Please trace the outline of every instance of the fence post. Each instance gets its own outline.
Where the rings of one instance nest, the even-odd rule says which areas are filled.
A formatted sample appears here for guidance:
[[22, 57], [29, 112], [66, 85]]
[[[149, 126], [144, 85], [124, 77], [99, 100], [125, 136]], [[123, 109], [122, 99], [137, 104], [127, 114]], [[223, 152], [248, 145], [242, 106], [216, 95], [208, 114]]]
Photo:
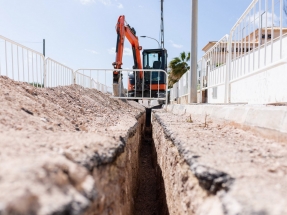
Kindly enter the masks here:
[[76, 84], [76, 72], [73, 71], [72, 74], [73, 72], [73, 84]]
[[202, 95], [203, 81], [203, 74], [204, 70], [203, 63], [203, 58], [201, 59], [201, 63], [200, 78], [200, 103], [203, 103]]
[[47, 58], [46, 60], [44, 54], [42, 58], [43, 60], [43, 65], [44, 63], [43, 68], [44, 71], [42, 72], [44, 72], [43, 77], [43, 84], [44, 86], [42, 87], [47, 87]]
[[225, 86], [225, 92], [224, 103], [230, 103], [230, 81], [231, 65], [232, 49], [232, 33], [231, 31], [229, 36], [228, 36], [227, 53], [226, 69]]

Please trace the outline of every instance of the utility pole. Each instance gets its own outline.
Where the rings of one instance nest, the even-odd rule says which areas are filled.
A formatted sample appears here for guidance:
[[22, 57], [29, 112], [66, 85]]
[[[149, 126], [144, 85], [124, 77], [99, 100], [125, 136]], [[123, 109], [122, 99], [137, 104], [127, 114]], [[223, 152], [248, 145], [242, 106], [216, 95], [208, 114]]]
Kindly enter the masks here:
[[164, 48], [164, 19], [163, 8], [163, 4], [164, 0], [161, 0], [161, 48]]
[[43, 55], [45, 58], [45, 39], [43, 39]]
[[198, 0], [192, 0], [192, 4], [191, 29], [191, 69], [190, 74], [191, 74], [189, 78], [188, 85], [189, 92], [188, 103], [197, 103], [197, 62], [198, 36]]

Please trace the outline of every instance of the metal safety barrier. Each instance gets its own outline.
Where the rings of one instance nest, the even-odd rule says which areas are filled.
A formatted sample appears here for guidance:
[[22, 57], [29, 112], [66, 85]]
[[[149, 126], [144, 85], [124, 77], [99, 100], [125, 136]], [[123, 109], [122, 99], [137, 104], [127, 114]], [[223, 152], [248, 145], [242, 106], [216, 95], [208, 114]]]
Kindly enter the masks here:
[[[117, 98], [124, 99], [141, 100], [139, 99], [167, 101], [167, 88], [168, 74], [163, 70], [146, 69], [142, 70], [129, 69], [125, 70], [103, 69], [79, 69], [75, 71], [71, 68], [50, 58], [45, 59], [45, 57], [40, 53], [2, 36], [0, 36], [0, 75], [5, 75], [14, 80], [19, 81], [26, 82], [36, 87], [51, 87], [64, 86], [76, 84], [86, 88], [96, 89], [104, 93], [108, 93]], [[113, 83], [113, 74], [115, 71], [119, 73], [121, 78], [120, 78], [118, 83]]]
[[[143, 100], [160, 100], [167, 101], [167, 87], [168, 75], [166, 71], [162, 70], [145, 69], [141, 70], [135, 69], [121, 69], [117, 70], [113, 69], [79, 69], [75, 71], [76, 83], [84, 87], [102, 89], [107, 93], [111, 93], [113, 97], [122, 99]], [[117, 84], [113, 83], [113, 71], [119, 72], [121, 78]], [[145, 81], [140, 81], [140, 79], [143, 80]], [[114, 89], [111, 91], [109, 90]], [[94, 85], [91, 84], [94, 83]]]
[[45, 60], [46, 70], [45, 80], [44, 83], [45, 87], [50, 87], [65, 86], [69, 85], [74, 84], [74, 74], [73, 69], [70, 68], [50, 58], [48, 58]]
[[108, 86], [96, 80], [100, 79], [91, 78], [91, 74], [90, 76], [81, 73], [81, 70], [74, 71], [73, 69], [60, 63], [57, 61], [50, 58], [45, 59], [44, 55], [36, 51], [0, 35], [0, 74], [8, 77], [16, 81], [26, 82], [36, 87], [49, 87], [66, 86], [76, 84], [83, 86], [83, 87], [94, 88], [104, 93], [112, 93], [112, 86]]
[[4, 75], [12, 79], [17, 81], [26, 82], [36, 87], [44, 87], [45, 61], [45, 57], [40, 53], [0, 35], [0, 75]]

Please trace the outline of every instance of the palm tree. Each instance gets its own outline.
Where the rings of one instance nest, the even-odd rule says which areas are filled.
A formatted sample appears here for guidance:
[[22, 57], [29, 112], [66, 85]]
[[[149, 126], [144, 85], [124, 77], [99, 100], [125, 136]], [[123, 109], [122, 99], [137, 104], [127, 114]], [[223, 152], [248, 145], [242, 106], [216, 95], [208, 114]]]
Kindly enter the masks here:
[[180, 57], [177, 57], [171, 60], [169, 64], [169, 70], [170, 68], [169, 77], [169, 81], [168, 83], [170, 89], [173, 85], [175, 83], [181, 78], [183, 74], [187, 72], [190, 68], [190, 67], [188, 64], [188, 63], [190, 59], [190, 51], [187, 55], [185, 52], [181, 52], [183, 53], [180, 53]]

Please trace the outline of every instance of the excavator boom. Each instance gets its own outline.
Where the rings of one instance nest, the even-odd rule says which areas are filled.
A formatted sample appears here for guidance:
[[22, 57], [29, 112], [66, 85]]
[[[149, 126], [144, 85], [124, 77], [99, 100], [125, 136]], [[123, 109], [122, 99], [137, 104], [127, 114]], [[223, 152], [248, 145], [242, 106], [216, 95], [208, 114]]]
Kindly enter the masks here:
[[[140, 97], [159, 98], [165, 98], [166, 92], [166, 77], [165, 72], [161, 72], [157, 70], [166, 70], [167, 66], [167, 51], [163, 48], [143, 50], [143, 64], [141, 58], [141, 52], [142, 48], [139, 44], [135, 29], [126, 24], [125, 20], [125, 16], [121, 15], [118, 19], [116, 26], [117, 37], [116, 52], [116, 58], [113, 64], [114, 69], [113, 76], [113, 87], [114, 95], [124, 97], [128, 96], [130, 98], [134, 97], [136, 98]], [[122, 62], [124, 50], [124, 43], [126, 37], [131, 45], [133, 54], [134, 64], [133, 69], [138, 69], [138, 72], [134, 71], [128, 74], [128, 81], [127, 92], [124, 92], [124, 87], [122, 83], [122, 79], [120, 69], [122, 69], [123, 62]], [[150, 70], [144, 72], [143, 69]]]
[[[124, 44], [125, 38], [127, 38], [131, 45], [134, 59], [134, 69], [142, 69], [141, 55], [140, 52], [143, 48], [139, 45], [138, 38], [136, 35], [136, 31], [128, 25], [126, 25], [125, 18], [123, 15], [118, 18], [118, 21], [116, 27], [117, 36], [116, 53], [116, 61], [113, 63], [114, 69], [122, 69], [122, 61], [124, 49]], [[119, 76], [119, 72], [115, 70], [114, 73], [114, 83], [118, 83], [120, 77]]]

